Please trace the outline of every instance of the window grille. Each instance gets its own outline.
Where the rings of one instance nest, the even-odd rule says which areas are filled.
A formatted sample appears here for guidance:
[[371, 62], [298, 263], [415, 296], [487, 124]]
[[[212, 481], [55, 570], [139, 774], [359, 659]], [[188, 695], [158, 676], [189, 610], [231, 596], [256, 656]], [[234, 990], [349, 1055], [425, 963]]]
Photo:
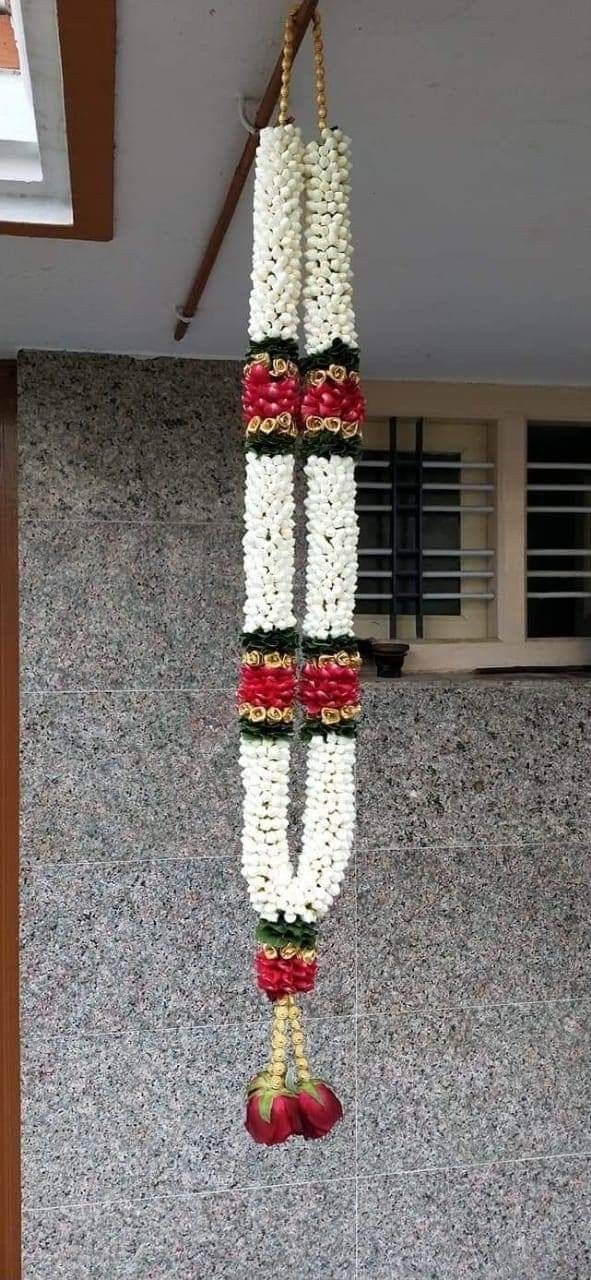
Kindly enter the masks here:
[[530, 423], [528, 427], [527, 498], [527, 593], [529, 638], [591, 636], [591, 424]]
[[[387, 620], [389, 635], [423, 639], [428, 624], [433, 638], [438, 619], [448, 620], [445, 638], [462, 635], [461, 618], [470, 601], [487, 606], [494, 598], [494, 543], [491, 535], [495, 511], [495, 462], [487, 457], [473, 457], [474, 451], [461, 448], [462, 429], [458, 426], [458, 447], [438, 448], [438, 424], [418, 419], [411, 423], [390, 417], [376, 448], [370, 444], [359, 466], [360, 567], [357, 600], [358, 615]], [[450, 430], [445, 437], [450, 444]]]

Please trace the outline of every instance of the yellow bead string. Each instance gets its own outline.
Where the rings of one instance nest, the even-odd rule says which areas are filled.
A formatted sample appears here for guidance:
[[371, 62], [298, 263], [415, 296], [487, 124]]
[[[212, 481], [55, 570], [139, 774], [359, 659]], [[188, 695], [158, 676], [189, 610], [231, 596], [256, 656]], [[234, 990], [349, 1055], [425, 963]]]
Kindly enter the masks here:
[[294, 37], [293, 32], [294, 10], [286, 16], [285, 20], [282, 56], [281, 83], [279, 102], [278, 124], [283, 127], [287, 123], [291, 72], [294, 53]]
[[291, 1027], [291, 1036], [298, 1083], [303, 1084], [311, 1079], [309, 1064], [304, 1052], [304, 1035], [302, 1029], [299, 1011], [293, 997], [289, 996], [287, 1000], [288, 1015]]
[[315, 73], [318, 128], [320, 132], [327, 128], [327, 111], [325, 70], [321, 18], [319, 12], [315, 10], [313, 16], [313, 40]]
[[289, 1016], [288, 997], [284, 996], [273, 1003], [273, 1018], [271, 1038], [271, 1056], [268, 1068], [270, 1079], [271, 1088], [281, 1088], [285, 1085], [286, 1069], [286, 1058], [288, 1038], [287, 1033], [287, 1023]]

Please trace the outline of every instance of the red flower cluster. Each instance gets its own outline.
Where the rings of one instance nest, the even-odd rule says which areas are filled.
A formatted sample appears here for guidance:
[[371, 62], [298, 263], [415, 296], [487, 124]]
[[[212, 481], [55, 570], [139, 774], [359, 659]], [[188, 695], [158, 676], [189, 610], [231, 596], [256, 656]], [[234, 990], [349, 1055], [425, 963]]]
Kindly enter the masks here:
[[263, 1087], [251, 1092], [247, 1102], [245, 1125], [248, 1132], [255, 1142], [266, 1145], [275, 1145], [286, 1141], [289, 1137], [303, 1134], [297, 1097], [288, 1089], [274, 1090]]
[[245, 1124], [248, 1132], [255, 1142], [266, 1145], [274, 1145], [284, 1142], [290, 1137], [299, 1135], [308, 1140], [325, 1137], [343, 1116], [341, 1103], [329, 1086], [319, 1079], [302, 1082], [295, 1093], [286, 1088], [274, 1089], [260, 1077], [249, 1091]]
[[300, 953], [296, 952], [291, 958], [284, 958], [278, 953], [274, 956], [266, 955], [264, 949], [258, 949], [256, 956], [256, 974], [258, 987], [273, 1001], [285, 995], [307, 992], [313, 989], [317, 971], [317, 961], [305, 961]]
[[293, 668], [276, 667], [272, 668], [266, 666], [254, 667], [244, 664], [241, 667], [240, 680], [237, 695], [238, 703], [250, 703], [257, 706], [276, 707], [282, 710], [292, 705], [294, 700], [296, 683], [295, 672]]
[[281, 375], [271, 375], [269, 368], [266, 364], [253, 363], [246, 366], [242, 386], [242, 405], [243, 417], [246, 424], [255, 416], [262, 418], [276, 417], [285, 412], [289, 413], [296, 418], [299, 412], [301, 395], [299, 374], [287, 372]]
[[333, 662], [329, 662], [320, 667], [308, 662], [304, 665], [299, 684], [299, 694], [303, 707], [309, 716], [319, 715], [324, 707], [339, 708], [347, 705], [358, 704], [360, 695], [359, 676], [357, 670], [351, 667], [343, 667]]
[[302, 401], [301, 413], [304, 424], [309, 416], [322, 418], [336, 417], [348, 422], [362, 422], [365, 414], [365, 402], [359, 383], [347, 376], [340, 383], [328, 378], [319, 385], [306, 385]]

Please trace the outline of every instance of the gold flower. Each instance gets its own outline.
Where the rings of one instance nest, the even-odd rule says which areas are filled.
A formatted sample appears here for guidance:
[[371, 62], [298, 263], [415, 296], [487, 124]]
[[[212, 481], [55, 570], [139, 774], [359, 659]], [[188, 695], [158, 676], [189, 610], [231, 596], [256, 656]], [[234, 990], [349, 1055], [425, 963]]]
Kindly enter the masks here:
[[294, 712], [293, 707], [289, 706], [283, 709], [282, 718], [285, 723], [289, 723], [293, 722], [294, 716]]
[[280, 948], [280, 956], [284, 959], [288, 960], [294, 957], [297, 953], [298, 948], [292, 943], [288, 943]]
[[246, 430], [247, 435], [250, 435], [256, 433], [260, 426], [261, 420], [259, 416], [253, 416], [249, 421], [247, 425]]
[[358, 433], [360, 425], [358, 421], [351, 422], [349, 421], [343, 421], [341, 427], [342, 434], [346, 438], [352, 437]]
[[276, 958], [277, 954], [277, 950], [274, 946], [270, 945], [264, 945], [262, 949], [265, 957], [270, 960]]
[[326, 371], [320, 369], [316, 369], [309, 372], [307, 379], [310, 385], [317, 387], [322, 385], [325, 381], [327, 376]]
[[275, 430], [275, 424], [276, 420], [271, 417], [263, 419], [260, 423], [260, 431], [264, 434], [270, 434]]
[[267, 720], [271, 723], [280, 723], [283, 719], [283, 714], [282, 710], [276, 707], [269, 707], [266, 712]]
[[260, 652], [256, 650], [250, 650], [243, 653], [242, 658], [243, 664], [254, 667], [260, 666], [262, 661], [262, 656]]
[[312, 963], [316, 958], [316, 951], [313, 949], [304, 949], [301, 953], [301, 958], [304, 962], [308, 964]]
[[256, 723], [260, 723], [266, 719], [265, 707], [253, 706], [251, 708], [249, 717], [252, 722]]
[[337, 433], [341, 428], [341, 419], [337, 417], [328, 417], [323, 420], [324, 428], [330, 432]]
[[287, 371], [288, 365], [286, 360], [281, 357], [276, 357], [273, 361], [271, 372], [273, 376], [283, 376]]
[[330, 725], [337, 724], [340, 720], [341, 717], [338, 709], [325, 707], [321, 711], [321, 719], [323, 724]]
[[315, 433], [321, 431], [323, 426], [323, 421], [320, 417], [312, 416], [308, 416], [305, 421], [306, 430], [311, 433]]
[[349, 704], [341, 708], [341, 715], [344, 720], [351, 720], [356, 718], [360, 715], [361, 709], [360, 705]]
[[270, 651], [265, 656], [264, 662], [267, 667], [276, 668], [282, 666], [282, 658], [280, 653], [276, 651]]
[[339, 365], [331, 364], [328, 369], [328, 374], [335, 382], [340, 383], [344, 381], [346, 377], [346, 371], [345, 367]]

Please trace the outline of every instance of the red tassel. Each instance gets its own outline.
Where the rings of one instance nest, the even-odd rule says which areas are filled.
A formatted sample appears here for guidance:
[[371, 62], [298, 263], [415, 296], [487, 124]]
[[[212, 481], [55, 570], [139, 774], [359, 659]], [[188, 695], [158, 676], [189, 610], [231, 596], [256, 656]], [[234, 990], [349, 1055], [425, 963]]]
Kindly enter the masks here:
[[327, 1136], [337, 1122], [343, 1118], [343, 1109], [338, 1097], [326, 1083], [319, 1079], [314, 1079], [299, 1084], [297, 1097], [303, 1136], [307, 1139], [318, 1139]]

